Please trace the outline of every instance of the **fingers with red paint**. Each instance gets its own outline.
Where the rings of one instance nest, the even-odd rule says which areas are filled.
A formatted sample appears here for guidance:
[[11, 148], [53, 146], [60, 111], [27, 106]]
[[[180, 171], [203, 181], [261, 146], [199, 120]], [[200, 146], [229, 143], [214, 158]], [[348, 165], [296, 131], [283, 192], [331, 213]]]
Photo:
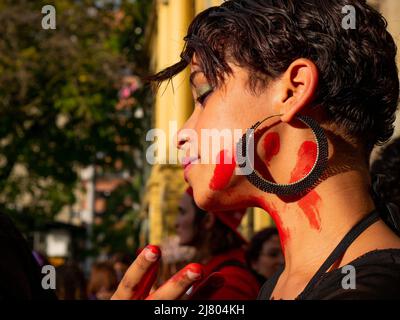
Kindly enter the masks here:
[[145, 300], [174, 300], [178, 299], [184, 295], [192, 285], [201, 280], [203, 275], [203, 268], [200, 264], [192, 263], [183, 268], [156, 291]]
[[126, 272], [117, 289], [111, 299], [116, 300], [143, 299], [147, 296], [155, 280], [159, 264], [159, 259], [161, 256], [161, 250], [156, 246], [148, 245], [138, 256]]

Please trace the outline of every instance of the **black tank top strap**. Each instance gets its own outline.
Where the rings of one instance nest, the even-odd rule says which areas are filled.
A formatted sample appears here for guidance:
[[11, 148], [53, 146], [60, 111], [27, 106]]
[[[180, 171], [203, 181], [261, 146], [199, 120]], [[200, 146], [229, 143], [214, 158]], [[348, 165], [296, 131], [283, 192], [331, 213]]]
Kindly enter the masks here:
[[[380, 215], [378, 211], [374, 210], [374, 211], [364, 218], [351, 229], [344, 237], [324, 262], [316, 273], [309, 282], [297, 299], [302, 299], [309, 294], [309, 293], [315, 286], [330, 267], [344, 254], [347, 249], [361, 233], [374, 223], [380, 219]], [[264, 300], [265, 299], [270, 299], [279, 277], [283, 271], [284, 267], [283, 267], [275, 273], [264, 285], [261, 290], [259, 294], [258, 299]]]
[[332, 265], [344, 254], [347, 249], [354, 241], [358, 236], [370, 226], [379, 220], [380, 216], [379, 212], [374, 210], [374, 211], [364, 218], [349, 231], [325, 261], [320, 268], [309, 282], [303, 291], [297, 298], [300, 299], [308, 294], [315, 286], [321, 278]]

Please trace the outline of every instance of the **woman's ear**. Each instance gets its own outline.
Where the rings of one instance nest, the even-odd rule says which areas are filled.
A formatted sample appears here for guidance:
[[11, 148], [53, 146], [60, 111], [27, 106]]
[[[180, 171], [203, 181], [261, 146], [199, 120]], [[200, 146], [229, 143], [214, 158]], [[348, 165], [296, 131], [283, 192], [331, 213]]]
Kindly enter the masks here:
[[282, 115], [281, 120], [283, 122], [290, 122], [296, 114], [309, 105], [314, 98], [318, 83], [318, 70], [315, 64], [310, 60], [301, 58], [294, 61], [289, 67], [280, 80], [279, 88], [280, 92], [280, 107]]

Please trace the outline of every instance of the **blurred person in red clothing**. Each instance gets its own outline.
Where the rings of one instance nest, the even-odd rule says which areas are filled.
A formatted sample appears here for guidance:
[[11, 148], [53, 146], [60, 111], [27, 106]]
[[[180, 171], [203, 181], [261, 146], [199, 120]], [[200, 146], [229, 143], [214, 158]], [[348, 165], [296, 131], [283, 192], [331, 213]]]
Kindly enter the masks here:
[[200, 298], [210, 300], [249, 300], [256, 299], [260, 288], [256, 278], [246, 264], [245, 255], [245, 247], [247, 242], [237, 230], [238, 227], [246, 211], [236, 211], [209, 213], [204, 211], [195, 205], [192, 195], [190, 187], [182, 197], [179, 206], [179, 214], [176, 221], [176, 230], [180, 240], [180, 245], [191, 246], [196, 247], [196, 252], [195, 261], [204, 265], [204, 278], [217, 271], [224, 279], [224, 285], [220, 288], [209, 295]]

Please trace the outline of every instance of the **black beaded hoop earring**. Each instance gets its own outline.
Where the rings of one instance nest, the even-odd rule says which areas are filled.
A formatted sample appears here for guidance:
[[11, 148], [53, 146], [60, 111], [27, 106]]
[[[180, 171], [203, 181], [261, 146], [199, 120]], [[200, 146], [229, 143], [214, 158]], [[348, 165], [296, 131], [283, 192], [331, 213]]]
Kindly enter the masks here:
[[[297, 115], [296, 118], [309, 127], [312, 131], [315, 137], [317, 144], [317, 158], [310, 172], [303, 178], [296, 182], [289, 184], [280, 184], [274, 183], [265, 179], [255, 171], [252, 159], [248, 153], [247, 143], [250, 142], [254, 147], [254, 134], [256, 129], [264, 122], [271, 118], [281, 116], [283, 115], [274, 115], [256, 123], [244, 134], [237, 144], [236, 154], [238, 159], [244, 159], [244, 162], [237, 162], [249, 182], [262, 191], [279, 195], [286, 196], [300, 194], [313, 187], [326, 169], [328, 161], [328, 141], [323, 129], [319, 125], [316, 121], [309, 117], [304, 115]], [[244, 173], [244, 169], [249, 169], [249, 165], [251, 170], [248, 174]]]

